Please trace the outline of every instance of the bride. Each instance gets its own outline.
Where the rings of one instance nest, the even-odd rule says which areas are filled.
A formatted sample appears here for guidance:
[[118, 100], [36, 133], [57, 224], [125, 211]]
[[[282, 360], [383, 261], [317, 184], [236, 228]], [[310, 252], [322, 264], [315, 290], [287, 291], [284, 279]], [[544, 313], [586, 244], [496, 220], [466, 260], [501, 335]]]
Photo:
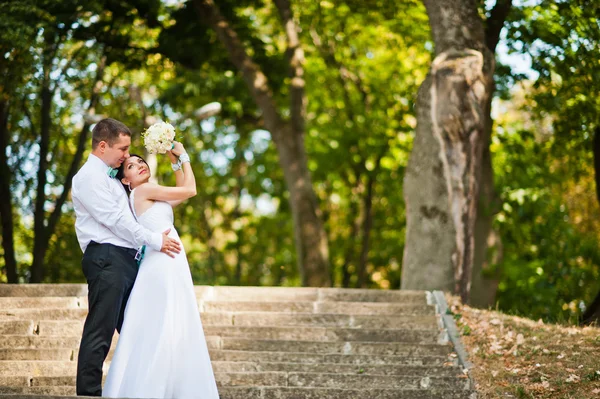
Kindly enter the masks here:
[[[219, 397], [200, 318], [189, 266], [184, 250], [173, 258], [148, 248], [141, 263], [137, 277], [126, 307], [123, 326], [105, 383], [103, 396], [117, 398], [185, 398], [214, 399]], [[142, 157], [135, 155], [128, 157], [118, 171], [117, 176], [130, 192], [130, 205], [140, 224], [149, 229], [159, 232], [171, 228], [170, 236], [179, 240], [178, 234], [173, 227], [173, 207], [196, 194], [196, 184], [189, 158], [182, 144], [176, 142], [173, 149], [168, 152], [176, 178], [176, 187], [167, 187], [149, 183], [150, 173], [148, 165]]]

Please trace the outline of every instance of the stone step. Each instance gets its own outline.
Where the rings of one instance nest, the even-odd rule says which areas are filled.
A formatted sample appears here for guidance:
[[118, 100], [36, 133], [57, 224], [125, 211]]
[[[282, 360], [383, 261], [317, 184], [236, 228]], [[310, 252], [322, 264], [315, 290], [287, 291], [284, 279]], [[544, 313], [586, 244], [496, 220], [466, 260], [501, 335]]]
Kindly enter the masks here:
[[[376, 389], [384, 386], [389, 389], [469, 389], [469, 379], [460, 377], [443, 377], [392, 375], [385, 375], [353, 373], [342, 374], [334, 373], [261, 371], [247, 372], [215, 372], [215, 378], [219, 387], [233, 386], [319, 387], [345, 389]], [[46, 376], [12, 377], [7, 382], [18, 382], [20, 386], [42, 387], [47, 386], [68, 386], [73, 387], [75, 383], [75, 375], [67, 376]]]
[[444, 366], [436, 366], [430, 367], [426, 366], [404, 365], [359, 365], [335, 363], [299, 363], [257, 362], [212, 361], [212, 364], [214, 372], [265, 372], [269, 371], [288, 372], [318, 373], [354, 374], [377, 375], [392, 375], [415, 376], [425, 377], [426, 376], [436, 376], [455, 377], [462, 376], [462, 370], [457, 366], [452, 365]]
[[46, 399], [47, 397], [56, 396], [64, 397], [65, 396], [76, 396], [76, 391], [74, 386], [40, 386], [36, 387], [26, 386], [0, 386], [0, 395], [8, 395], [24, 397], [20, 395], [26, 395], [30, 397], [34, 395], [37, 396], [42, 396]]
[[16, 360], [19, 361], [33, 360], [44, 361], [67, 361], [75, 359], [76, 349], [0, 349], [0, 361]]
[[308, 326], [383, 329], [427, 329], [438, 330], [438, 321], [435, 315], [405, 315], [389, 317], [384, 316], [326, 314], [308, 314], [300, 313], [296, 314], [278, 313], [245, 312], [228, 314], [208, 313], [201, 315], [204, 325], [264, 326]]
[[440, 333], [434, 330], [413, 330], [391, 329], [368, 329], [346, 328], [308, 327], [252, 327], [230, 326], [204, 326], [204, 332], [206, 336], [236, 337], [252, 339], [286, 340], [309, 341], [345, 341], [394, 342], [429, 343], [436, 343], [439, 337]]
[[[220, 399], [354, 399], [358, 398], [363, 399], [471, 399], [476, 397], [473, 391], [440, 390], [420, 390], [405, 389], [401, 390], [387, 389], [356, 390], [348, 389], [316, 388], [307, 388], [295, 387], [291, 388], [279, 387], [220, 387], [219, 392]], [[0, 388], [0, 394], [7, 399], [72, 399], [76, 390], [72, 387], [58, 387], [54, 386], [38, 387], [5, 386]]]
[[382, 302], [405, 303], [417, 303], [426, 304], [425, 291], [393, 290], [395, 291], [359, 289], [292, 287], [230, 287], [226, 286], [208, 287], [196, 286], [196, 296], [204, 300], [235, 301], [307, 301], [314, 302], [331, 301], [354, 302]]
[[383, 387], [390, 389], [453, 389], [464, 390], [470, 388], [470, 381], [466, 378], [446, 377], [429, 377], [385, 375], [346, 374], [304, 373], [288, 373], [288, 386], [311, 387], [320, 387], [344, 389], [377, 389]]
[[295, 387], [291, 388], [279, 387], [275, 388], [269, 387], [252, 388], [242, 387], [224, 387], [219, 389], [220, 399], [471, 399], [475, 398], [474, 393], [470, 391], [406, 389], [399, 390], [389, 389], [374, 389], [366, 390], [322, 388], [311, 388]]
[[[253, 301], [310, 301], [373, 302], [414, 303], [426, 304], [426, 297], [424, 291], [393, 290], [377, 290], [355, 289], [329, 288], [289, 287], [265, 287], [195, 286], [196, 295], [199, 299], [208, 300], [241, 301], [249, 299]], [[0, 297], [87, 297], [87, 284], [1, 284], [0, 289]]]
[[[450, 345], [430, 344], [419, 344], [396, 342], [347, 342], [339, 341], [335, 342], [311, 341], [250, 339], [235, 337], [206, 336], [207, 345], [209, 349], [279, 352], [301, 352], [325, 354], [394, 355], [418, 356], [427, 355], [442, 356], [448, 354], [451, 349]], [[5, 335], [0, 337], [0, 349], [8, 350], [21, 349], [69, 349], [78, 350], [80, 337], [56, 336], [47, 337], [32, 335]], [[116, 346], [116, 340], [113, 340], [109, 357]], [[77, 356], [76, 351], [73, 356]]]
[[[0, 361], [0, 377], [3, 379], [14, 376], [44, 377], [67, 376], [76, 376], [77, 361]], [[6, 385], [3, 380], [0, 380], [0, 385]], [[56, 384], [37, 384], [40, 385], [58, 385]]]
[[87, 309], [88, 307], [87, 297], [0, 297], [0, 309], [6, 310], [23, 309], [45, 309], [49, 308], [60, 309], [78, 309], [83, 308]]
[[213, 312], [274, 312], [297, 313], [333, 314], [372, 315], [426, 315], [435, 314], [435, 307], [427, 305], [409, 303], [405, 304], [388, 303], [350, 302], [299, 302], [281, 301], [277, 302], [271, 301], [202, 301], [200, 304], [202, 311], [206, 313]]
[[372, 355], [340, 354], [322, 354], [316, 353], [294, 352], [254, 351], [224, 350], [216, 350], [214, 349], [210, 351], [211, 361], [247, 362], [272, 362], [279, 363], [328, 364], [332, 363], [339, 364], [346, 364], [364, 366], [371, 365], [424, 366], [433, 367], [431, 366], [456, 365], [456, 359], [447, 355], [448, 354], [435, 356], [430, 354], [419, 356]]
[[76, 349], [79, 347], [80, 337], [74, 336], [59, 336], [45, 337], [34, 335], [4, 335], [0, 337], [0, 350], [15, 349]]
[[[202, 312], [209, 313], [236, 312], [275, 312], [298, 313], [373, 315], [429, 315], [435, 313], [435, 307], [416, 303], [388, 303], [366, 302], [318, 302], [300, 301], [296, 302], [288, 301], [204, 301], [199, 298], [199, 305]], [[88, 309], [87, 297], [0, 297], [0, 309], [4, 309], [2, 313], [7, 318], [11, 315], [24, 317], [28, 314], [39, 316], [41, 314], [40, 310], [64, 309]], [[19, 309], [26, 309], [33, 312], [14, 312]]]
[[[468, 378], [444, 377], [429, 377], [393, 375], [375, 375], [354, 373], [350, 374], [318, 373], [287, 372], [267, 371], [269, 372], [229, 373], [214, 372], [218, 387], [237, 386], [308, 387], [347, 389], [377, 389], [383, 387], [390, 389], [444, 389], [465, 390], [470, 388]], [[67, 377], [47, 377], [23, 379], [21, 386], [44, 387], [54, 386], [59, 387], [74, 387], [75, 376]]]
[[32, 335], [54, 336], [58, 335], [63, 336], [72, 336], [81, 335], [83, 328], [84, 320], [50, 320], [34, 321], [33, 319], [27, 320], [22, 320], [17, 319], [13, 320], [0, 320], [0, 335]]
[[[274, 312], [228, 312], [226, 313], [204, 313], [200, 315], [204, 325], [239, 326], [299, 326], [363, 328], [378, 329], [414, 329], [421, 330], [425, 329], [438, 330], [438, 321], [436, 315], [413, 315], [383, 316], [331, 314], [316, 314], [300, 313], [294, 314]], [[8, 311], [4, 310], [0, 311], [0, 321], [40, 321], [40, 335], [53, 335], [58, 333], [62, 335], [80, 335], [87, 311], [86, 309], [17, 309]]]
[[[287, 386], [288, 382], [288, 373], [284, 372], [272, 372], [222, 372], [224, 373], [215, 372], [215, 376], [218, 386]], [[76, 365], [69, 365], [74, 370], [68, 376], [56, 375], [57, 376], [49, 375], [30, 376], [29, 382], [23, 385], [38, 386], [68, 386], [75, 387], [75, 369]]]
[[12, 334], [15, 335], [22, 335], [33, 334], [35, 325], [33, 321], [29, 320], [14, 320], [10, 321], [0, 321], [0, 335]]
[[[446, 356], [423, 356], [417, 357], [368, 355], [328, 355], [309, 353], [277, 352], [238, 351], [226, 350], [219, 350], [214, 348], [209, 351], [213, 361], [232, 362], [262, 362], [285, 363], [289, 362], [315, 364], [324, 364], [328, 363], [358, 365], [356, 366], [377, 365], [439, 367], [446, 363], [452, 364]], [[76, 361], [78, 349], [0, 349], [0, 361]], [[111, 351], [106, 359], [111, 361], [113, 352]]]
[[21, 320], [84, 320], [89, 310], [87, 308], [79, 308], [75, 309], [63, 308], [33, 309], [24, 308], [20, 309], [0, 310], [0, 321]]
[[[262, 340], [222, 337], [217, 341], [218, 349], [231, 350], [263, 351], [272, 352], [298, 352], [326, 354], [345, 354], [368, 355], [398, 355], [414, 357], [424, 355], [444, 356], [450, 352], [451, 346], [447, 345], [429, 344], [414, 344], [382, 342], [327, 342], [305, 341]], [[208, 341], [209, 347], [216, 343]]]
[[[378, 329], [385, 329], [408, 330], [413, 329], [422, 330], [426, 328], [432, 331], [437, 330], [437, 321], [434, 316], [394, 316], [394, 320], [398, 317], [400, 321], [395, 321], [382, 317], [360, 315], [356, 316], [336, 314], [313, 315], [304, 313], [299, 313], [295, 315], [287, 313], [277, 313], [244, 312], [240, 313], [204, 313], [200, 315], [205, 326], [243, 326], [250, 327], [254, 325], [263, 326], [286, 326], [300, 325], [320, 327], [320, 326], [359, 327], [371, 328], [366, 322], [373, 322]], [[35, 334], [43, 336], [62, 335], [81, 335], [86, 313], [83, 309], [57, 309], [39, 310], [17, 309], [12, 311], [0, 311], [0, 335], [14, 335]]]
[[0, 284], [0, 297], [83, 297], [87, 297], [88, 289], [86, 284]]
[[[360, 374], [381, 375], [430, 376], [458, 376], [462, 375], [461, 369], [454, 365], [437, 366], [399, 365], [390, 364], [380, 365], [363, 365], [336, 363], [307, 363], [271, 362], [213, 361], [213, 371], [227, 373], [237, 372], [293, 372], [316, 373]], [[65, 361], [0, 361], [0, 386], [9, 386], [20, 385], [12, 382], [11, 378], [34, 377], [39, 382], [35, 385], [71, 385], [71, 383], [57, 383], [62, 378], [74, 378], [76, 373], [77, 361], [72, 359]], [[45, 380], [41, 381], [41, 378], [54, 378], [52, 383]], [[105, 365], [106, 372], [110, 364], [108, 361]]]

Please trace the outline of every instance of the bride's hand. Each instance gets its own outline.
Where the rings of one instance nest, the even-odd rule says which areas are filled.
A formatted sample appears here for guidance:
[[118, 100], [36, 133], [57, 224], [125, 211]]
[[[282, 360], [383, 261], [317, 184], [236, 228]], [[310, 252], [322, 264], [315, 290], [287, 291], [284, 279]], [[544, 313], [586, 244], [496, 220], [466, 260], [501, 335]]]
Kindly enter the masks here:
[[172, 150], [169, 150], [166, 152], [172, 164], [179, 162], [178, 161], [178, 156], [177, 156], [174, 154], [173, 154]]
[[186, 152], [185, 148], [183, 146], [180, 142], [176, 142], [175, 140], [174, 144], [174, 148], [169, 152], [178, 157], [182, 154]]

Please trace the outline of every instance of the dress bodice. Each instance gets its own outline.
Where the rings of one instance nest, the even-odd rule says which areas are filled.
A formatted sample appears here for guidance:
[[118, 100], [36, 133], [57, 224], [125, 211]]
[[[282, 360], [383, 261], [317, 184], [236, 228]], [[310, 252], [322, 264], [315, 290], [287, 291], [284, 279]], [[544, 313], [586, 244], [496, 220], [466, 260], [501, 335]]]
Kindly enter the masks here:
[[139, 223], [146, 228], [152, 231], [156, 231], [161, 232], [173, 226], [174, 220], [172, 207], [169, 203], [162, 201], [155, 201], [154, 204], [140, 215], [136, 212], [134, 203], [135, 189], [133, 189], [130, 194], [129, 200], [134, 214]]

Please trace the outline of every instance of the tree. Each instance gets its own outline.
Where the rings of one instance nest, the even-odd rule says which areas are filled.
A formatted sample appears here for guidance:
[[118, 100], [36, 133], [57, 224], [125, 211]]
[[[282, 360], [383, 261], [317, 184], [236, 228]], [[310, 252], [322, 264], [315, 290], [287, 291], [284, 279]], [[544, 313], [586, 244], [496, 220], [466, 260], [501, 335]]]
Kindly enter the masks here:
[[488, 170], [490, 160], [482, 158], [488, 144], [491, 128], [490, 106], [493, 92], [494, 52], [505, 19], [511, 6], [511, 1], [498, 1], [485, 24], [478, 12], [475, 0], [458, 0], [442, 2], [424, 0], [435, 45], [435, 56], [430, 73], [420, 88], [417, 103], [417, 127], [414, 145], [404, 182], [407, 217], [406, 244], [403, 261], [402, 289], [440, 289], [458, 293], [465, 302], [469, 300], [476, 249], [475, 233], [482, 180], [482, 169]]
[[401, 177], [404, 172], [414, 124], [413, 98], [418, 84], [424, 78], [430, 58], [426, 46], [429, 35], [424, 7], [418, 2], [385, 3], [376, 6], [350, 1], [336, 3], [316, 2], [302, 8], [300, 23], [310, 40], [305, 46], [307, 57], [307, 91], [310, 97], [307, 122], [311, 160], [317, 193], [322, 200], [330, 246], [330, 254], [335, 284], [344, 287], [388, 287], [396, 285], [400, 275], [395, 258], [402, 245], [404, 221]]
[[[10, 147], [11, 159], [2, 157], [3, 171], [10, 170], [22, 186], [23, 198], [33, 198], [32, 202], [20, 201], [20, 212], [33, 216], [32, 259], [27, 278], [30, 282], [41, 282], [44, 278], [46, 256], [67, 201], [72, 178], [80, 166], [89, 138], [90, 122], [84, 118], [83, 122], [72, 123], [71, 114], [94, 114], [100, 94], [106, 88], [103, 84], [105, 68], [122, 57], [124, 51], [130, 50], [126, 44], [132, 31], [123, 32], [120, 22], [132, 22], [136, 14], [143, 14], [149, 21], [152, 8], [150, 3], [120, 5], [101, 2], [88, 3], [85, 9], [76, 1], [38, 2], [35, 7], [12, 16], [16, 20], [14, 24], [28, 27], [29, 37], [9, 43], [8, 54], [27, 53], [20, 78], [12, 89], [4, 94], [10, 99], [3, 102], [12, 104], [11, 108], [3, 107], [3, 125], [12, 135], [3, 135], [3, 141], [8, 137], [18, 139], [3, 142], [3, 148]], [[15, 266], [8, 249], [14, 234], [8, 231], [9, 224], [5, 222], [11, 211], [5, 205], [2, 210], [5, 261], [11, 282], [16, 282]], [[23, 160], [23, 153], [36, 168], [33, 173], [17, 167]], [[10, 185], [10, 175], [3, 173], [2, 192]], [[11, 64], [8, 69], [13, 70], [19, 64]], [[129, 59], [136, 58], [129, 53]], [[66, 157], [68, 161], [58, 162]]]
[[298, 266], [302, 276], [303, 285], [312, 286], [327, 286], [331, 285], [327, 236], [321, 220], [321, 215], [312, 183], [311, 175], [307, 165], [307, 158], [304, 140], [305, 130], [306, 97], [304, 87], [304, 52], [299, 39], [298, 27], [294, 19], [289, 0], [276, 0], [275, 4], [284, 28], [287, 46], [286, 59], [290, 79], [288, 87], [290, 120], [286, 120], [278, 109], [269, 78], [258, 64], [252, 58], [249, 50], [233, 27], [212, 0], [195, 0], [193, 3], [201, 19], [215, 31], [219, 40], [225, 48], [231, 61], [240, 72], [262, 114], [266, 128], [270, 132], [279, 154], [279, 161], [284, 173], [286, 184], [290, 194], [289, 199], [293, 217]]
[[[543, 0], [536, 4], [526, 5], [518, 8], [518, 23], [512, 24], [508, 30], [507, 41], [511, 47], [530, 54], [532, 58], [532, 67], [539, 75], [530, 96], [535, 102], [532, 112], [538, 120], [551, 119], [551, 150], [555, 159], [560, 159], [563, 166], [554, 172], [572, 176], [575, 181], [583, 181], [594, 170], [596, 186], [596, 195], [600, 204], [600, 141], [598, 137], [600, 118], [598, 111], [600, 104], [600, 68], [597, 63], [590, 61], [596, 58], [600, 47], [600, 23], [598, 19], [600, 4], [581, 0], [567, 2], [554, 0]], [[600, 299], [600, 292], [582, 317], [588, 322], [598, 318]], [[595, 233], [579, 227], [581, 233]], [[573, 204], [572, 208], [576, 208], [578, 204]], [[588, 218], [596, 216], [587, 214]], [[596, 237], [600, 231], [595, 231]]]
[[29, 50], [30, 43], [35, 40], [36, 31], [33, 25], [21, 23], [26, 19], [44, 19], [45, 15], [33, 2], [27, 1], [23, 2], [15, 1], [1, 4], [0, 11], [5, 17], [0, 22], [0, 53], [4, 55], [0, 60], [0, 196], [3, 200], [0, 205], [0, 219], [2, 226], [2, 247], [4, 255], [4, 265], [8, 282], [13, 283], [18, 282], [17, 262], [15, 254], [14, 231], [14, 207], [11, 192], [15, 184], [13, 177], [13, 169], [8, 155], [13, 139], [10, 135], [10, 129], [9, 118], [11, 113], [18, 105], [14, 97], [20, 85], [24, 84], [25, 77], [30, 69], [32, 55]]

